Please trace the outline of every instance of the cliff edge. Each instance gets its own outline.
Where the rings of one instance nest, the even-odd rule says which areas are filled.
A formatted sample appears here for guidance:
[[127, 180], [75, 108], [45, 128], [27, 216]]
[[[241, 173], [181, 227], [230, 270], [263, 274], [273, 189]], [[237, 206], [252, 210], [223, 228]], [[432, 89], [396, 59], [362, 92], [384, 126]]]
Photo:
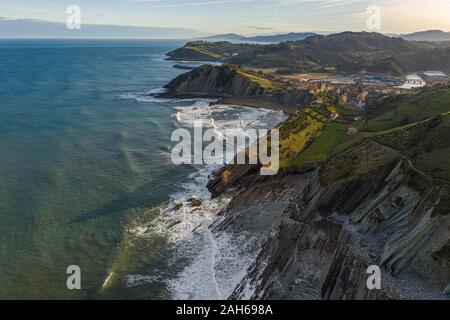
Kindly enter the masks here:
[[204, 65], [179, 76], [166, 85], [167, 92], [158, 96], [165, 98], [221, 98], [220, 103], [257, 107], [270, 108], [268, 109], [278, 108], [289, 113], [294, 112], [297, 108], [305, 105], [311, 102], [313, 97], [308, 90], [287, 90], [289, 89], [286, 83], [275, 80], [269, 77], [247, 69], [232, 65], [213, 66], [211, 65]]

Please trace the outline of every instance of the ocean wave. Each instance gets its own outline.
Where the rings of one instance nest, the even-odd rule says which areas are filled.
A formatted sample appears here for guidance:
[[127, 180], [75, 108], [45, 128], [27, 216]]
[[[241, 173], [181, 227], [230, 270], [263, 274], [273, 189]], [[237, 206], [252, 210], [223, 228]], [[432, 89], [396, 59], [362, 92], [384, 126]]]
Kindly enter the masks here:
[[213, 128], [220, 130], [227, 130], [244, 128], [266, 128], [270, 126], [270, 123], [275, 123], [283, 121], [287, 116], [282, 112], [275, 113], [271, 110], [267, 109], [246, 107], [222, 104], [210, 105], [215, 100], [205, 99], [200, 100], [196, 99], [194, 104], [190, 106], [184, 106], [176, 107], [177, 113], [174, 115], [179, 123], [187, 127], [193, 127], [196, 120], [202, 120], [206, 127]]
[[119, 98], [124, 99], [128, 99], [135, 100], [139, 102], [169, 102], [173, 99], [168, 99], [155, 97], [155, 95], [166, 92], [168, 90], [165, 88], [156, 88], [151, 90], [143, 92], [134, 92], [124, 93], [119, 95]]
[[151, 276], [138, 274], [131, 274], [133, 275], [128, 275], [123, 278], [122, 282], [125, 287], [130, 288], [139, 287], [143, 285], [155, 282], [165, 282], [164, 276], [162, 275]]
[[124, 99], [128, 99], [135, 100], [141, 102], [149, 102], [147, 103], [156, 102], [176, 103], [183, 102], [206, 103], [208, 104], [217, 100], [212, 99], [202, 98], [186, 98], [182, 99], [176, 98], [160, 98], [155, 95], [167, 92], [166, 88], [160, 87], [162, 88], [156, 88], [148, 91], [140, 92], [131, 92], [119, 94], [119, 98]]
[[233, 235], [226, 232], [214, 233], [210, 229], [206, 229], [203, 233], [198, 235], [195, 245], [191, 244], [185, 244], [181, 246], [182, 250], [188, 249], [194, 257], [191, 264], [186, 267], [177, 277], [169, 282], [168, 286], [172, 293], [172, 298], [176, 300], [224, 300], [229, 298], [235, 289], [245, 277], [249, 268], [256, 257], [257, 253], [252, 248], [257, 240], [249, 234]]
[[[136, 237], [144, 238], [165, 237], [173, 253], [172, 264], [182, 264], [182, 271], [175, 277], [160, 277], [140, 275], [130, 276], [123, 280], [129, 286], [141, 285], [155, 281], [163, 281], [168, 288], [173, 299], [227, 299], [245, 275], [257, 253], [253, 250], [256, 239], [250, 234], [231, 235], [225, 232], [213, 233], [209, 228], [211, 224], [221, 218], [218, 214], [224, 210], [231, 201], [231, 195], [216, 198], [212, 198], [207, 186], [212, 174], [221, 167], [217, 165], [195, 166], [195, 172], [190, 175], [188, 180], [180, 185], [180, 191], [172, 194], [169, 202], [158, 207], [159, 215], [147, 223], [138, 222], [130, 227], [129, 232]], [[285, 119], [287, 115], [274, 113], [269, 110], [227, 105], [218, 105], [210, 106], [211, 99], [195, 99], [193, 104], [182, 107], [176, 107], [176, 112], [173, 116], [181, 126], [189, 128], [193, 126], [194, 121], [203, 120], [206, 126], [222, 131], [228, 129], [236, 129], [246, 127], [270, 127]], [[240, 146], [241, 150], [246, 146]]]
[[[209, 225], [220, 209], [224, 208], [230, 199], [212, 199], [211, 195], [206, 186], [212, 173], [219, 168], [216, 166], [208, 166], [199, 169], [194, 173], [190, 175], [188, 182], [181, 184], [181, 191], [171, 195], [169, 203], [160, 207], [160, 214], [156, 219], [145, 225], [136, 225], [131, 228], [130, 232], [139, 237], [152, 237], [156, 235], [167, 237], [170, 244], [175, 245], [183, 241], [192, 236], [193, 231], [199, 231]], [[194, 198], [196, 202], [201, 204], [193, 204]]]

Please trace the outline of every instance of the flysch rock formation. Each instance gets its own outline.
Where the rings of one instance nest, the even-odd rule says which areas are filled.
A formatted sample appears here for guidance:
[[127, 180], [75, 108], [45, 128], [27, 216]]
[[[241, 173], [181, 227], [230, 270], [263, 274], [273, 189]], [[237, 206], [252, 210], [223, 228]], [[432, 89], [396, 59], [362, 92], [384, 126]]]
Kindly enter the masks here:
[[[306, 168], [289, 168], [272, 177], [259, 176], [256, 168], [233, 166], [225, 167], [208, 186], [216, 197], [229, 188], [234, 188], [236, 195], [230, 205], [210, 228], [217, 235], [223, 232], [236, 235], [251, 232], [258, 240], [257, 253], [245, 276], [229, 298], [234, 299], [329, 299], [336, 300], [359, 299], [446, 299], [450, 277], [449, 233], [450, 215], [435, 214], [434, 209], [439, 203], [442, 189], [412, 167], [409, 162], [392, 149], [371, 140], [365, 140], [357, 145], [336, 154], [323, 165]], [[382, 271], [382, 290], [369, 290], [367, 286], [367, 268], [373, 265], [379, 266]]]
[[242, 105], [271, 108], [279, 108], [289, 113], [295, 111], [297, 107], [301, 107], [313, 101], [313, 97], [308, 90], [286, 90], [285, 84], [277, 82], [260, 75], [251, 73], [236, 66], [228, 65], [218, 66], [204, 65], [200, 67], [179, 76], [166, 85], [167, 92], [157, 95], [163, 98], [218, 98], [222, 99], [219, 103]]

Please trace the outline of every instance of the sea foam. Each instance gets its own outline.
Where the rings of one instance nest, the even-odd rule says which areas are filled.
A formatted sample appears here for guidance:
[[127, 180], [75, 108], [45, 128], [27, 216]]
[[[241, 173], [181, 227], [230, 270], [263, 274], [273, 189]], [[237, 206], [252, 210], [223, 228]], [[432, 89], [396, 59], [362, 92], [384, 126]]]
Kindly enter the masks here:
[[[218, 214], [224, 210], [231, 200], [231, 196], [224, 196], [213, 199], [206, 186], [212, 175], [221, 166], [213, 165], [196, 166], [196, 171], [190, 175], [188, 181], [181, 184], [181, 191], [171, 195], [169, 203], [161, 207], [159, 216], [147, 224], [134, 225], [129, 231], [138, 237], [152, 237], [156, 235], [166, 237], [169, 244], [173, 247], [175, 260], [186, 260], [190, 261], [175, 278], [165, 280], [172, 299], [227, 299], [245, 276], [247, 271], [257, 254], [248, 248], [255, 246], [255, 238], [250, 234], [231, 235], [225, 232], [214, 233], [208, 228], [214, 221], [221, 218]], [[194, 121], [202, 120], [206, 127], [212, 128], [223, 133], [228, 130], [250, 127], [266, 128], [284, 120], [286, 115], [265, 109], [225, 105], [218, 105], [210, 106], [211, 99], [195, 99], [191, 105], [175, 108], [176, 112], [173, 116], [180, 127], [193, 128]], [[129, 275], [124, 281], [130, 286], [158, 280], [162, 277], [138, 275]], [[196, 206], [192, 205], [192, 199], [199, 199], [202, 204]], [[246, 146], [241, 146], [237, 148], [242, 150]]]

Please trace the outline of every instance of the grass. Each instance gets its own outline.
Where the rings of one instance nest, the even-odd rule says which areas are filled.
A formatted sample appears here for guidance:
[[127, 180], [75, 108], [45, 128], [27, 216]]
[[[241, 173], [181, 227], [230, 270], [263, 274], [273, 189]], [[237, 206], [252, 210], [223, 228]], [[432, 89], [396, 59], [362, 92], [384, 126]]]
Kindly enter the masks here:
[[199, 53], [207, 56], [214, 59], [219, 60], [229, 58], [231, 54], [230, 50], [233, 50], [228, 46], [232, 44], [218, 43], [211, 43], [203, 41], [194, 41], [187, 43], [184, 47], [184, 49], [188, 49]]
[[328, 160], [328, 156], [334, 152], [338, 146], [354, 138], [354, 136], [349, 135], [347, 132], [347, 127], [349, 126], [336, 122], [334, 122], [329, 124], [321, 131], [317, 134], [313, 142], [310, 147], [303, 152], [296, 158], [289, 162], [290, 165], [301, 165], [310, 162], [320, 162]]
[[323, 94], [319, 97], [323, 100], [321, 104], [314, 104], [300, 110], [293, 117], [283, 124], [280, 130], [281, 134], [281, 163], [282, 167], [297, 166], [312, 162], [319, 162], [326, 161], [331, 154], [335, 151], [337, 147], [358, 136], [347, 134], [348, 124], [332, 120], [329, 116], [331, 112], [336, 113], [340, 113], [335, 106], [336, 96], [331, 94]]
[[364, 132], [364, 135], [368, 137], [374, 137], [386, 135], [397, 132], [400, 132], [405, 130], [414, 128], [420, 125], [428, 124], [434, 121], [435, 121], [436, 117], [442, 117], [442, 119], [445, 123], [450, 121], [450, 111], [444, 113], [436, 115], [435, 116], [402, 126], [395, 127], [380, 131], [372, 132]]
[[269, 75], [274, 74], [280, 69], [276, 68], [251, 68], [249, 69], [258, 73], [262, 73], [264, 75]]
[[308, 148], [309, 145], [314, 138], [325, 125], [326, 123], [320, 120], [319, 118], [312, 116], [311, 112], [306, 109], [305, 110], [301, 110], [281, 126], [280, 131], [281, 137], [280, 146], [281, 144], [280, 153], [280, 161], [281, 167], [288, 167], [292, 165], [292, 159], [295, 159], [303, 151]]
[[450, 181], [450, 147], [445, 147], [445, 148], [434, 150], [428, 153], [424, 153], [418, 156], [416, 160], [416, 164], [420, 167], [424, 169], [424, 171], [428, 171], [429, 174], [438, 179], [444, 181]]
[[347, 108], [338, 107], [337, 110], [337, 111], [340, 115], [350, 117], [354, 117], [362, 115], [364, 115], [363, 112], [362, 112], [359, 110]]
[[[369, 122], [369, 126], [373, 131], [360, 132], [354, 135], [346, 134], [349, 125], [339, 120], [333, 121], [324, 116], [326, 111], [332, 111], [333, 97], [323, 97], [324, 103], [300, 110], [281, 126], [281, 167], [300, 166], [311, 163], [321, 163], [320, 180], [325, 186], [341, 180], [355, 178], [382, 169], [388, 169], [401, 161], [407, 170], [412, 165], [407, 185], [419, 192], [424, 192], [432, 186], [439, 186], [441, 195], [440, 201], [432, 215], [448, 215], [450, 202], [450, 91], [446, 90], [424, 91], [412, 95], [392, 97]], [[400, 120], [405, 116], [409, 116], [407, 124]], [[342, 109], [337, 110], [341, 115]]]
[[368, 121], [367, 125], [363, 126], [365, 131], [376, 132], [384, 131], [393, 128], [415, 123], [422, 120], [450, 111], [450, 89], [441, 89], [439, 90], [430, 90], [411, 95], [398, 96], [389, 100], [381, 101], [380, 104], [379, 111], [375, 108], [375, 113], [379, 112], [383, 112]]
[[350, 141], [346, 148], [335, 154], [327, 161], [323, 167], [320, 177], [321, 182], [327, 185], [343, 179], [348, 179], [353, 177], [357, 177], [386, 166], [400, 159], [400, 155], [394, 150], [369, 139], [357, 139]]
[[222, 54], [215, 52], [211, 50], [206, 47], [192, 46], [187, 46], [184, 48], [189, 49], [198, 52], [204, 55], [209, 56], [213, 58], [218, 60], [224, 58], [224, 57]]
[[324, 73], [296, 73], [294, 74], [286, 75], [282, 76], [283, 78], [290, 79], [314, 79], [316, 80], [329, 78], [330, 76], [330, 74]]
[[441, 115], [406, 126], [369, 135], [374, 139], [400, 152], [414, 162], [414, 165], [438, 180], [449, 182], [450, 178], [450, 111]]
[[[322, 96], [323, 103], [303, 109], [294, 117], [285, 123], [281, 143], [282, 166], [300, 166], [308, 163], [325, 162], [332, 155], [347, 149], [351, 149], [365, 140], [373, 140], [400, 152], [415, 162], [418, 167], [441, 179], [450, 179], [450, 156], [446, 156], [450, 149], [450, 125], [450, 89], [445, 89], [423, 91], [413, 95], [397, 96], [387, 101], [388, 105], [382, 105], [383, 110], [377, 114], [365, 126], [363, 123], [357, 124], [363, 130], [353, 135], [346, 133], [349, 125], [342, 120], [331, 121], [325, 114], [329, 111], [338, 112], [341, 116], [352, 117], [359, 113], [356, 111], [333, 107], [335, 97], [326, 95]], [[403, 120], [404, 116], [408, 116], [408, 121]]]
[[254, 83], [268, 91], [275, 92], [281, 91], [282, 90], [286, 88], [286, 85], [280, 82], [274, 81], [267, 78], [263, 76], [259, 76], [259, 75], [244, 71], [243, 69], [236, 69], [237, 73], [241, 76], [250, 81]]

